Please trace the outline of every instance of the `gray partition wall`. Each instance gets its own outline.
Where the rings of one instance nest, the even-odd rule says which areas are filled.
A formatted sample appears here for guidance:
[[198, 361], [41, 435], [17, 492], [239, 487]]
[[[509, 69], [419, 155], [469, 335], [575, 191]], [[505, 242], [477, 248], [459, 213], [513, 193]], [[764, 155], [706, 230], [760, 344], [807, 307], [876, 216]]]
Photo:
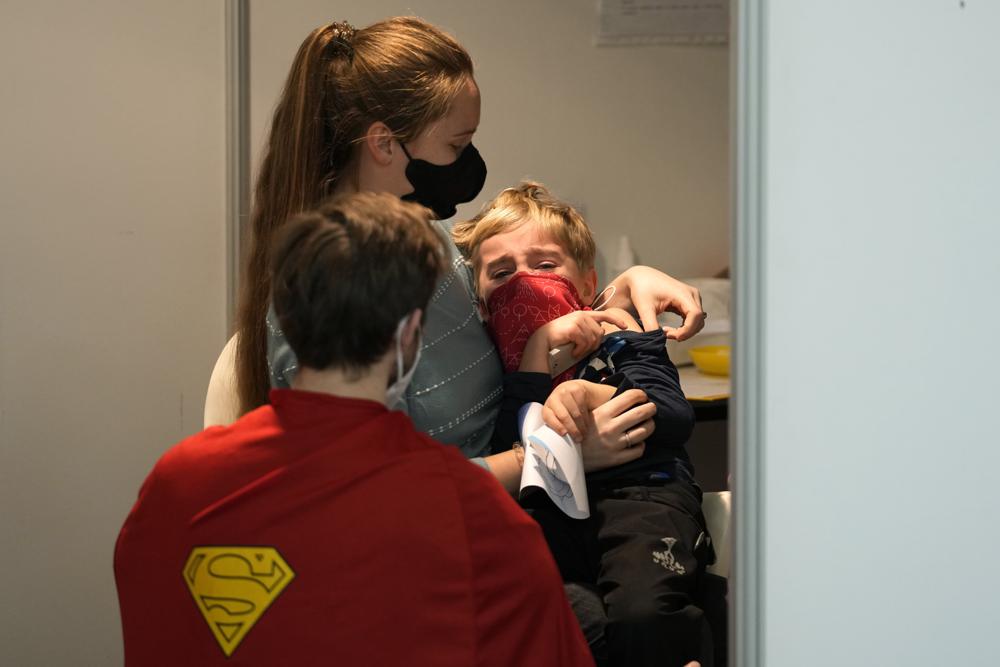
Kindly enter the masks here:
[[1000, 467], [997, 379], [1000, 375], [1000, 198], [1000, 40], [1000, 3], [971, 0], [859, 2], [745, 1], [740, 5], [739, 40], [736, 284], [739, 321], [735, 412], [737, 568], [734, 583], [737, 664], [760, 667], [1000, 664], [994, 629], [1000, 585], [994, 558], [1000, 542], [995, 474]]
[[148, 3], [101, 0], [83, 3], [6, 0], [0, 4], [0, 65], [4, 99], [0, 115], [0, 575], [0, 664], [14, 666], [105, 666], [121, 664], [120, 624], [112, 568], [113, 542], [145, 475], [166, 447], [200, 429], [207, 380], [226, 335], [226, 169], [225, 4], [200, 0]]

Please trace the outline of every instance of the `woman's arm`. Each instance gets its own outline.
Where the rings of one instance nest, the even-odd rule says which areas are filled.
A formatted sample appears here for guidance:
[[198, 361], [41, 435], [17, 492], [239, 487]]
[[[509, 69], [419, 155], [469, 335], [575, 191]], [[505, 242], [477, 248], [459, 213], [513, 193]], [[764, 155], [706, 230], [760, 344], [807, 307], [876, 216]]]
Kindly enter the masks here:
[[693, 336], [703, 328], [706, 315], [702, 309], [700, 291], [653, 268], [635, 265], [610, 282], [615, 288], [615, 292], [608, 305], [627, 309], [633, 306], [645, 330], [649, 331], [659, 327], [656, 317], [659, 313], [667, 311], [681, 315], [684, 320], [679, 328], [663, 327], [668, 339], [685, 340]]
[[523, 463], [523, 449], [517, 450], [513, 449], [499, 453], [491, 455], [484, 458], [491, 472], [508, 492], [516, 495], [519, 490]]

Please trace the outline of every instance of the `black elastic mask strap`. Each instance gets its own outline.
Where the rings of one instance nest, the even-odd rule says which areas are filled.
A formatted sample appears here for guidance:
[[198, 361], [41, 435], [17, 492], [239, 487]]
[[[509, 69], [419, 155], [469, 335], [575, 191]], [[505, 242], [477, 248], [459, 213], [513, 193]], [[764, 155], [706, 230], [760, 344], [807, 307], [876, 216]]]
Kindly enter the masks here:
[[411, 156], [405, 146], [406, 145], [401, 142], [399, 142], [400, 145], [404, 153], [410, 162], [411, 161], [413, 160], [412, 156]]

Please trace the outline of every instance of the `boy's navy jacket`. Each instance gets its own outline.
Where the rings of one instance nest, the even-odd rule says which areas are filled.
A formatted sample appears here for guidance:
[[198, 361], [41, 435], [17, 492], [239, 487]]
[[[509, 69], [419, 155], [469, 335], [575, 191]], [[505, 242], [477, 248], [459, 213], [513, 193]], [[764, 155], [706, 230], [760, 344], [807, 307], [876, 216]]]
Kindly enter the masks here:
[[[656, 472], [673, 474], [680, 461], [691, 475], [691, 464], [683, 444], [690, 438], [694, 423], [694, 413], [681, 388], [677, 370], [669, 359], [666, 349], [666, 338], [661, 329], [649, 332], [618, 332], [607, 335], [598, 349], [578, 364], [576, 378], [617, 386], [615, 397], [631, 388], [641, 389], [656, 406], [655, 431], [647, 440], [643, 456], [629, 463], [587, 474], [588, 483], [635, 478], [637, 482]], [[547, 373], [517, 372], [505, 375], [503, 400], [493, 439], [493, 453], [509, 450], [513, 442], [519, 439], [517, 414], [521, 406], [529, 401], [544, 403], [552, 390], [552, 379]]]

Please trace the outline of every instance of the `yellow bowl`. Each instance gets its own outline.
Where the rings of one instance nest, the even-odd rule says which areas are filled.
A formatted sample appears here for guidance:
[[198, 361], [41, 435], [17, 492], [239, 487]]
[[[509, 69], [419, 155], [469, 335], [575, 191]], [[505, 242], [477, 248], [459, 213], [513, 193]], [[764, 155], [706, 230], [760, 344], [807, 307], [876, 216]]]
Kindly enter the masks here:
[[730, 372], [730, 345], [712, 345], [708, 346], [695, 347], [689, 350], [691, 358], [698, 370], [706, 374], [724, 376], [729, 376]]

